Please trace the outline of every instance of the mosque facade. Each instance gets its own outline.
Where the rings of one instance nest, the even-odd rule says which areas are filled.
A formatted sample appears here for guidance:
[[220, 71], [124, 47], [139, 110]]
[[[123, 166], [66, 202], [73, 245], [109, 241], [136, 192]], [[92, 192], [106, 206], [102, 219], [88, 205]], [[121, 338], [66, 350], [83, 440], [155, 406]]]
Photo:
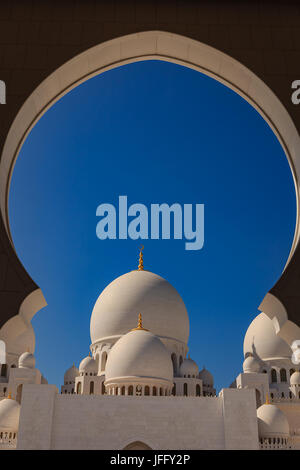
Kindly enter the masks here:
[[34, 334], [30, 321], [21, 322], [14, 317], [1, 332], [7, 346], [6, 364], [0, 364], [0, 449], [98, 449], [120, 450], [155, 449], [161, 450], [224, 449], [300, 449], [300, 371], [292, 362], [292, 349], [276, 333], [272, 320], [262, 312], [252, 321], [245, 335], [243, 370], [229, 387], [216, 394], [212, 373], [204, 368], [200, 370], [188, 351], [189, 319], [184, 302], [174, 287], [160, 276], [144, 269], [142, 252], [138, 268], [117, 278], [104, 289], [95, 304], [90, 321], [90, 354], [81, 361], [77, 368], [74, 364], [65, 373], [60, 392], [55, 385], [50, 385], [35, 366], [34, 347]]

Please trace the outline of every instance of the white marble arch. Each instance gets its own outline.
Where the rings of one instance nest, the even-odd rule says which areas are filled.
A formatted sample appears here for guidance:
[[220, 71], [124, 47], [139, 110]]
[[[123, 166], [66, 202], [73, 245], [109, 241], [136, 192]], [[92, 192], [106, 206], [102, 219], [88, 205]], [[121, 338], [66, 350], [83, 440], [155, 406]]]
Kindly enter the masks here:
[[[31, 129], [49, 108], [69, 91], [90, 78], [106, 71], [129, 63], [146, 60], [161, 60], [171, 62], [185, 66], [201, 72], [217, 80], [233, 90], [245, 99], [252, 106], [257, 110], [272, 129], [279, 141], [289, 162], [294, 180], [297, 203], [297, 211], [295, 233], [287, 265], [294, 253], [299, 240], [299, 210], [300, 150], [300, 137], [291, 117], [281, 102], [270, 88], [256, 75], [238, 61], [224, 53], [212, 47], [189, 38], [172, 33], [157, 31], [147, 31], [124, 36], [102, 43], [87, 50], [68, 61], [46, 78], [33, 92], [24, 103], [13, 122], [7, 136], [3, 150], [0, 166], [0, 207], [5, 226], [9, 237], [12, 242], [9, 225], [8, 208], [8, 200], [11, 177], [15, 162], [22, 146]], [[284, 338], [286, 329], [281, 328], [278, 333]], [[282, 321], [278, 321], [278, 325], [282, 326]]]

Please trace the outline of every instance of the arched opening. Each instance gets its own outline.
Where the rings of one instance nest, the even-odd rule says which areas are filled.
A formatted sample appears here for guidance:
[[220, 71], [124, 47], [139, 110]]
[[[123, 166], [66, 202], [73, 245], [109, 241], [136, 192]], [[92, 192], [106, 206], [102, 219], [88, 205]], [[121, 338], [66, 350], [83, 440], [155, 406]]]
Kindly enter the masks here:
[[123, 450], [153, 450], [148, 445], [141, 441], [134, 441], [126, 446]]
[[133, 387], [131, 384], [128, 389], [128, 395], [131, 395], [129, 396], [133, 395]]
[[19, 386], [18, 384], [16, 396], [16, 401], [19, 403], [21, 403], [22, 397], [23, 384], [20, 384]]
[[6, 377], [7, 373], [7, 364], [2, 364], [1, 367], [1, 377]]
[[173, 375], [176, 376], [177, 374], [177, 357], [175, 353], [172, 353], [171, 357], [173, 366]]
[[273, 383], [277, 383], [277, 373], [275, 369], [271, 369], [271, 382]]
[[282, 368], [281, 370], [280, 368], [280, 381], [283, 382], [287, 382], [287, 377], [286, 370]]
[[172, 395], [176, 396], [176, 383], [174, 383], [172, 390]]
[[81, 382], [78, 382], [77, 385], [76, 392], [77, 394], [81, 394]]
[[106, 364], [107, 360], [107, 353], [108, 352], [104, 351], [101, 356], [101, 371], [105, 371]]
[[196, 387], [196, 396], [200, 396], [201, 394], [201, 389], [199, 384], [197, 384]]
[[153, 396], [157, 396], [157, 389], [154, 385], [153, 390]]
[[260, 407], [262, 403], [261, 402], [261, 394], [259, 390], [255, 389], [256, 401], [256, 408], [259, 408]]
[[[54, 98], [53, 96], [52, 101], [50, 100], [48, 104], [50, 105], [54, 103], [51, 102], [55, 99]], [[76, 84], [76, 80], [73, 80], [72, 85], [72, 87], [76, 85], [73, 84]], [[172, 62], [172, 56], [171, 53], [169, 58], [165, 60], [171, 60]], [[228, 83], [234, 83], [234, 81], [230, 80], [228, 80]], [[59, 93], [56, 93], [56, 96], [55, 98], [56, 100], [58, 95], [59, 97]], [[100, 69], [99, 66], [97, 70], [99, 74], [99, 69], [101, 72], [101, 67]], [[191, 63], [191, 62], [187, 60], [186, 64]], [[226, 81], [225, 76], [223, 81], [226, 83]], [[64, 88], [67, 90], [68, 89], [68, 85]], [[173, 40], [171, 36], [170, 38], [171, 42]], [[201, 64], [198, 64], [198, 67], [201, 67]], [[47, 107], [47, 104], [44, 103], [44, 106]], [[134, 60], [131, 58], [127, 59], [130, 60]], [[44, 111], [40, 110], [40, 114], [41, 113]], [[179, 359], [181, 359], [180, 364], [182, 361], [182, 357]], [[108, 66], [109, 68], [111, 64], [108, 64]], [[230, 85], [232, 86], [233, 89], [234, 87], [234, 85]], [[136, 55], [134, 59], [135, 61], [136, 59]], [[195, 67], [197, 67], [197, 64], [195, 64]], [[113, 68], [116, 65], [112, 65]], [[178, 57], [174, 59], [177, 60], [178, 58]], [[194, 43], [193, 45], [196, 47], [196, 46]], [[155, 53], [157, 53], [157, 52], [155, 49]], [[34, 122], [34, 119], [31, 121]], [[211, 71], [208, 72], [211, 73]], [[207, 73], [207, 68], [206, 71]], [[219, 73], [219, 68], [218, 71]], [[241, 89], [240, 86], [239, 88]], [[164, 60], [163, 58], [162, 60]], [[182, 62], [184, 62], [183, 60]], [[176, 48], [175, 49], [176, 51]], [[199, 69], [200, 71], [200, 68]], [[95, 74], [95, 71], [94, 72]], [[213, 75], [213, 72], [212, 73]]]
[[121, 395], [125, 395], [125, 386], [122, 386], [121, 391]]
[[104, 395], [106, 391], [105, 388], [104, 380], [101, 384], [101, 394]]
[[90, 384], [90, 394], [94, 394], [94, 381], [91, 381]]
[[150, 394], [150, 390], [149, 386], [145, 386], [145, 396], [149, 396]]
[[188, 387], [187, 383], [184, 383], [184, 396], [188, 396]]

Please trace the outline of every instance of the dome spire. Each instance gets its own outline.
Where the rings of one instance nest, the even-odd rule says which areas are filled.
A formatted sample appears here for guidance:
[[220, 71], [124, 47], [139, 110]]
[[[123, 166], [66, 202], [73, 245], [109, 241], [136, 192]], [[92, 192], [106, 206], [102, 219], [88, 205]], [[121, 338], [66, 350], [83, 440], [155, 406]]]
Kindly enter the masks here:
[[138, 316], [138, 323], [137, 327], [132, 329], [131, 331], [141, 330], [148, 331], [148, 330], [143, 327], [142, 322], [142, 316], [140, 313]]
[[140, 271], [144, 270], [143, 259], [143, 253], [144, 245], [141, 245], [140, 250], [139, 257], [139, 261], [138, 270]]
[[265, 404], [269, 405], [270, 404], [269, 395], [270, 394], [266, 393], [266, 399]]

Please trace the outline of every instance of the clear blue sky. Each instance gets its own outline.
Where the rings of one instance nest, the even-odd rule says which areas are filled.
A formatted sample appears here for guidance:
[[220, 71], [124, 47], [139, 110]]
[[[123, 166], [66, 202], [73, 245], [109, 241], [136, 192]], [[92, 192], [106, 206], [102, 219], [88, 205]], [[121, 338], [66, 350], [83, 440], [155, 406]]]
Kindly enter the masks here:
[[65, 369], [78, 362], [89, 353], [89, 325], [92, 308], [99, 294], [112, 279], [137, 267], [139, 241], [125, 240], [99, 240], [96, 236], [96, 209], [99, 204], [108, 202], [117, 205], [118, 195], [127, 195], [129, 204], [139, 202], [148, 206], [152, 203], [205, 203], [205, 244], [201, 251], [186, 251], [182, 240], [149, 240], [145, 242], [144, 267], [163, 276], [175, 286], [183, 298], [189, 313], [191, 328], [189, 344], [191, 357], [214, 374], [217, 387], [228, 386], [242, 368], [242, 345], [245, 332], [265, 294], [278, 279], [287, 259], [292, 241], [296, 213], [293, 181], [285, 155], [272, 131], [256, 111], [238, 95], [218, 82], [197, 72], [178, 65], [157, 61], [147, 61], [123, 66], [87, 81], [66, 95], [47, 112], [30, 133], [22, 149], [13, 174], [9, 205], [11, 229], [17, 252], [26, 269], [42, 289], [48, 304], [33, 320], [37, 344], [36, 348], [37, 366], [51, 383], [62, 384]]

